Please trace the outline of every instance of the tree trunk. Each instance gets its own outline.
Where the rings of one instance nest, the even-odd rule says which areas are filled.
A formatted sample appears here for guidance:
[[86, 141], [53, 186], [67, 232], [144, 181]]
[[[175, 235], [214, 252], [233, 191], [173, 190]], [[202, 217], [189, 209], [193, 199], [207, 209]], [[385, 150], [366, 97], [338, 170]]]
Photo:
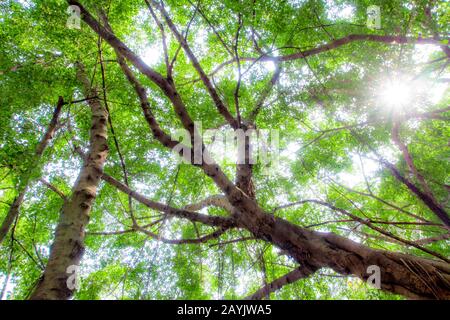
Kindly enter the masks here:
[[341, 274], [352, 274], [365, 281], [369, 278], [368, 267], [374, 265], [380, 267], [380, 275], [381, 289], [415, 299], [450, 299], [450, 265], [446, 263], [417, 257], [405, 254], [372, 249], [361, 244], [332, 233], [317, 232], [300, 227], [282, 219], [274, 217], [268, 214], [255, 212], [251, 215], [245, 214], [238, 216], [238, 224], [242, 224], [257, 237], [274, 244], [296, 260], [301, 266], [314, 270], [319, 268], [328, 267]]
[[24, 199], [24, 197], [29, 185], [31, 173], [33, 172], [49, 142], [53, 137], [55, 132], [61, 110], [64, 103], [63, 98], [59, 96], [58, 102], [49, 125], [43, 137], [37, 146], [35, 152], [34, 158], [30, 167], [20, 181], [19, 192], [14, 201], [10, 207], [6, 216], [4, 219], [0, 228], [0, 244], [4, 240], [7, 234], [19, 213], [20, 207]]
[[[63, 206], [59, 222], [56, 228], [54, 241], [51, 247], [49, 260], [42, 277], [30, 299], [68, 299], [72, 297], [75, 288], [67, 284], [70, 274], [66, 272], [70, 266], [78, 266], [84, 253], [84, 247], [85, 229], [89, 221], [91, 208], [93, 204], [97, 189], [103, 173], [103, 167], [108, 153], [107, 136], [107, 125], [108, 113], [98, 99], [89, 99], [92, 115], [92, 126], [90, 132], [90, 150], [72, 191], [72, 196]], [[91, 97], [97, 96], [96, 89], [90, 89], [90, 84], [83, 67], [80, 63], [78, 75], [83, 85], [85, 95]]]

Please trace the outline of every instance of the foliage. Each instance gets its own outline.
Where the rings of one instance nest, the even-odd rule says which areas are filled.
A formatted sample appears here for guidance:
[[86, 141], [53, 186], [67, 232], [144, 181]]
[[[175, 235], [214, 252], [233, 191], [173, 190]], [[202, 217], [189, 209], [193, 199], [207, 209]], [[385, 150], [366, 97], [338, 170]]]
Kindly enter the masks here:
[[[377, 161], [373, 149], [396, 165], [401, 173], [418, 183], [391, 137], [393, 113], [418, 114], [448, 108], [448, 58], [439, 46], [413, 44], [390, 44], [357, 40], [344, 46], [305, 58], [280, 63], [281, 75], [256, 119], [257, 128], [280, 130], [280, 160], [277, 170], [266, 176], [257, 164], [253, 171], [257, 200], [268, 213], [279, 206], [304, 199], [322, 199], [367, 220], [418, 222], [411, 214], [434, 223], [441, 223], [430, 210]], [[81, 166], [81, 160], [73, 150], [74, 137], [85, 148], [89, 140], [90, 112], [86, 103], [69, 103], [84, 98], [76, 79], [74, 63], [82, 60], [95, 86], [102, 88], [97, 34], [82, 22], [80, 30], [66, 28], [67, 2], [60, 0], [3, 0], [0, 4], [0, 217], [5, 217], [24, 172], [37, 169], [29, 166], [35, 148], [49, 122], [59, 95], [66, 101], [58, 132], [42, 158], [13, 230], [0, 248], [0, 285], [5, 285], [5, 298], [24, 299], [30, 294], [46, 263], [63, 200], [37, 180], [40, 175], [68, 196]], [[295, 267], [295, 262], [271, 244], [256, 240], [226, 243], [231, 240], [251, 236], [247, 231], [231, 230], [218, 238], [202, 244], [169, 245], [135, 232], [113, 235], [97, 235], [93, 233], [131, 229], [127, 196], [103, 182], [99, 189], [87, 231], [87, 251], [83, 261], [81, 285], [75, 299], [180, 299], [243, 298], [269, 282], [284, 275]], [[432, 10], [432, 24], [425, 12], [430, 1], [378, 1], [382, 14], [382, 30], [369, 30], [366, 25], [366, 8], [374, 1], [356, 0], [343, 1], [213, 0], [188, 1], [166, 0], [165, 5], [178, 29], [187, 32], [187, 39], [207, 75], [232, 58], [221, 42], [233, 47], [240, 18], [243, 23], [237, 51], [240, 57], [258, 57], [252, 33], [259, 47], [273, 55], [283, 56], [310, 49], [350, 34], [372, 34], [430, 38], [436, 35], [448, 35], [449, 4], [438, 0]], [[131, 188], [153, 200], [179, 208], [218, 193], [218, 188], [199, 168], [179, 163], [176, 156], [154, 139], [142, 114], [137, 96], [117, 64], [115, 52], [105, 41], [101, 41], [108, 107], [116, 138], [127, 167]], [[448, 209], [450, 168], [448, 143], [450, 111], [445, 111], [437, 118], [411, 118], [401, 123], [400, 137], [407, 146], [417, 168], [426, 179], [436, 199]], [[161, 34], [144, 1], [86, 1], [82, 3], [95, 15], [98, 8], [104, 8], [115, 34], [157, 71], [166, 75]], [[357, 279], [339, 276], [328, 269], [284, 287], [270, 296], [279, 299], [397, 299], [401, 297], [372, 289]], [[192, 118], [201, 122], [204, 130], [227, 126], [225, 120], [219, 115], [195, 70], [166, 25], [169, 58], [179, 51], [174, 68], [173, 78]], [[374, 248], [429, 257], [428, 253], [395, 241], [356, 221], [314, 225], [315, 230], [334, 232]], [[239, 98], [241, 115], [249, 116], [274, 71], [274, 63], [266, 61], [243, 61]], [[343, 214], [312, 202], [279, 210], [273, 213], [303, 227], [346, 218]], [[408, 79], [419, 78], [425, 89], [417, 92], [404, 109], [387, 108], [380, 97], [383, 83], [400, 75]], [[136, 72], [140, 81], [146, 86], [153, 112], [164, 130], [174, 132], [182, 127], [169, 101], [147, 78]], [[183, 220], [168, 219], [152, 227], [152, 231], [171, 239], [191, 239], [211, 231], [209, 227]], [[230, 111], [235, 117], [234, 97], [238, 75], [236, 63], [229, 63], [211, 77]], [[431, 238], [446, 233], [442, 226], [383, 224], [384, 230], [409, 241]], [[123, 182], [123, 172], [114, 137], [110, 132], [109, 141], [110, 151], [105, 172]], [[143, 226], [159, 218], [161, 214], [133, 200], [132, 210]], [[450, 254], [448, 239], [423, 246], [446, 257]], [[224, 209], [210, 207], [200, 211], [208, 215], [226, 216]], [[235, 169], [232, 163], [222, 166], [230, 179], [234, 179]]]

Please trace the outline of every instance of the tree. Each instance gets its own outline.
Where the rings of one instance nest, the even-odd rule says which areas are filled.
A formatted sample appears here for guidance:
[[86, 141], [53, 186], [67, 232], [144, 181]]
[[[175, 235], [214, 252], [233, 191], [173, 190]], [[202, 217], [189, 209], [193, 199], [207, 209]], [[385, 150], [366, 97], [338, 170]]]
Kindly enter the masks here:
[[[382, 25], [377, 30], [367, 23], [367, 1], [155, 1], [6, 1], [1, 6], [1, 121], [0, 186], [2, 228], [0, 233], [3, 282], [2, 296], [37, 299], [164, 298], [286, 298], [389, 298], [450, 299], [450, 267], [448, 243], [450, 227], [448, 169], [448, 62], [450, 58], [446, 4], [439, 1], [390, 1], [381, 5]], [[82, 276], [79, 291], [73, 277]]]

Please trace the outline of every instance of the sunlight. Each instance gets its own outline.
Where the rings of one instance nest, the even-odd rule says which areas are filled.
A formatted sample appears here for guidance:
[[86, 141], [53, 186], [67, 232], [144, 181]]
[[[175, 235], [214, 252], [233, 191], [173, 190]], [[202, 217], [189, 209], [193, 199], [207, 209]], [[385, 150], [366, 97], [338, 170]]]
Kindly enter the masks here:
[[275, 63], [272, 61], [267, 61], [263, 62], [263, 64], [264, 68], [268, 71], [273, 72], [275, 71], [276, 67]]
[[150, 46], [146, 46], [146, 47], [141, 56], [143, 60], [147, 65], [152, 66], [156, 65], [160, 60], [162, 55], [161, 56], [161, 52], [159, 44], [155, 44], [157, 45]]
[[411, 100], [413, 92], [410, 84], [404, 81], [398, 80], [389, 80], [384, 85], [382, 89], [381, 96], [382, 101], [384, 105], [394, 108], [401, 108], [407, 105]]
[[[380, 107], [386, 111], [389, 110], [393, 111], [410, 112], [419, 110], [425, 108], [431, 104], [436, 104], [440, 102], [448, 91], [448, 85], [445, 83], [440, 83], [427, 77], [416, 77], [412, 80], [403, 75], [398, 75], [382, 80], [381, 85], [378, 86], [376, 95]], [[444, 73], [440, 76], [444, 78], [448, 75]]]
[[333, 20], [350, 20], [354, 17], [355, 9], [354, 7], [346, 4], [337, 5], [334, 1], [327, 0], [327, 6], [328, 8], [327, 13], [328, 19]]
[[365, 157], [361, 157], [356, 154], [352, 154], [352, 169], [349, 171], [343, 171], [337, 175], [339, 181], [344, 185], [348, 187], [352, 188], [356, 186], [364, 184], [367, 178], [371, 179], [375, 176], [380, 167], [379, 163]]

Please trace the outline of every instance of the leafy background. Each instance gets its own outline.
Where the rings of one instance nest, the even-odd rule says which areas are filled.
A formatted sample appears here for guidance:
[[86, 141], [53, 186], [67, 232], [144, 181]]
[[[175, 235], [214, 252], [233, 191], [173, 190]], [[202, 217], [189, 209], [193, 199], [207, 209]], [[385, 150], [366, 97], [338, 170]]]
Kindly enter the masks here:
[[[324, 131], [352, 123], [371, 122], [354, 128], [360, 137], [406, 172], [406, 164], [390, 138], [391, 114], [379, 100], [379, 90], [384, 80], [399, 73], [411, 78], [419, 75], [427, 88], [415, 96], [405, 112], [425, 112], [448, 107], [449, 96], [447, 83], [438, 81], [448, 75], [448, 61], [427, 62], [444, 56], [436, 46], [400, 45], [357, 42], [312, 57], [283, 63], [281, 77], [257, 119], [257, 126], [262, 129], [277, 129], [280, 133], [280, 162], [277, 170], [267, 177], [255, 166], [255, 181], [258, 202], [268, 211], [280, 205], [311, 197], [328, 200], [362, 218], [390, 221], [414, 221], [410, 216], [361, 193], [367, 193], [367, 183], [379, 198], [431, 221], [437, 218], [375, 161], [368, 159], [370, 151], [347, 130]], [[84, 24], [80, 30], [66, 28], [67, 4], [63, 0], [3, 1], [0, 6], [0, 218], [5, 215], [25, 172], [32, 169], [34, 178], [42, 176], [68, 195], [82, 163], [70, 146], [73, 135], [86, 147], [91, 115], [86, 104], [81, 103], [64, 106], [62, 124], [71, 118], [73, 133], [61, 126], [37, 168], [30, 168], [32, 154], [48, 123], [59, 95], [67, 102], [83, 98], [76, 80], [74, 62], [82, 60], [95, 84], [101, 86], [96, 35]], [[238, 299], [290, 271], [296, 263], [270, 244], [254, 240], [225, 244], [230, 240], [250, 236], [242, 231], [232, 231], [216, 240], [200, 245], [170, 246], [137, 233], [109, 236], [87, 235], [87, 251], [83, 260], [81, 286], [75, 299]], [[431, 33], [424, 11], [430, 1], [304, 1], [202, 0], [198, 3], [226, 42], [231, 45], [237, 26], [237, 14], [241, 12], [245, 31], [238, 48], [241, 57], [256, 56], [249, 30], [253, 27], [259, 34], [259, 47], [266, 49], [283, 48], [274, 53], [287, 54], [310, 48], [353, 33], [393, 34], [429, 37]], [[180, 207], [218, 193], [218, 188], [198, 169], [178, 162], [176, 157], [153, 139], [141, 113], [136, 96], [118, 67], [113, 50], [102, 42], [110, 116], [130, 175], [131, 187], [154, 200]], [[36, 180], [28, 192], [13, 234], [0, 248], [0, 282], [4, 299], [25, 299], [38, 280], [47, 257], [63, 200]], [[416, 165], [427, 178], [436, 197], [444, 203], [448, 198], [449, 172], [448, 121], [413, 119], [402, 124], [401, 135], [407, 143]], [[82, 1], [93, 13], [96, 7], [108, 8], [109, 19], [116, 34], [158, 71], [165, 73], [160, 33], [142, 1], [103, 1]], [[338, 276], [330, 270], [322, 270], [317, 274], [287, 286], [271, 296], [280, 299], [401, 299], [396, 296], [372, 289], [355, 278]], [[201, 15], [194, 13], [193, 2], [168, 0], [165, 4], [178, 28], [184, 31], [192, 18], [187, 39], [208, 74], [230, 57]], [[174, 79], [193, 119], [202, 121], [203, 129], [224, 126], [201, 82], [191, 81], [198, 77], [188, 58], [181, 51], [175, 64]], [[127, 212], [127, 197], [108, 185], [101, 184], [87, 233], [123, 230], [131, 225]], [[320, 225], [314, 229], [335, 232], [372, 247], [424, 256], [423, 252], [389, 240], [363, 225], [350, 222]], [[274, 70], [270, 62], [243, 64], [249, 70], [243, 78], [240, 93], [241, 113], [248, 115]], [[276, 215], [303, 226], [343, 218], [336, 213], [312, 203], [277, 211]], [[172, 132], [181, 126], [167, 100], [146, 78], [139, 79], [147, 87], [156, 117], [164, 128]], [[435, 226], [405, 226], [383, 225], [384, 230], [413, 241], [442, 234], [442, 229]], [[214, 82], [228, 105], [232, 106], [236, 80], [236, 64], [230, 64], [214, 75]], [[171, 219], [157, 229], [169, 238], [191, 238], [208, 227]], [[434, 30], [448, 36], [449, 3], [436, 0], [433, 11]], [[374, 3], [382, 8], [382, 30], [369, 30], [366, 26], [366, 8]], [[118, 179], [123, 179], [117, 151], [110, 135], [110, 152], [105, 171]], [[153, 221], [158, 214], [134, 202], [134, 209], [143, 224]], [[428, 244], [428, 248], [445, 256], [449, 254], [448, 240]], [[173, 56], [179, 47], [175, 39], [168, 36], [169, 55]], [[221, 209], [209, 208], [204, 212], [213, 215], [226, 215]], [[229, 164], [223, 168], [231, 178], [234, 173], [234, 166]]]

